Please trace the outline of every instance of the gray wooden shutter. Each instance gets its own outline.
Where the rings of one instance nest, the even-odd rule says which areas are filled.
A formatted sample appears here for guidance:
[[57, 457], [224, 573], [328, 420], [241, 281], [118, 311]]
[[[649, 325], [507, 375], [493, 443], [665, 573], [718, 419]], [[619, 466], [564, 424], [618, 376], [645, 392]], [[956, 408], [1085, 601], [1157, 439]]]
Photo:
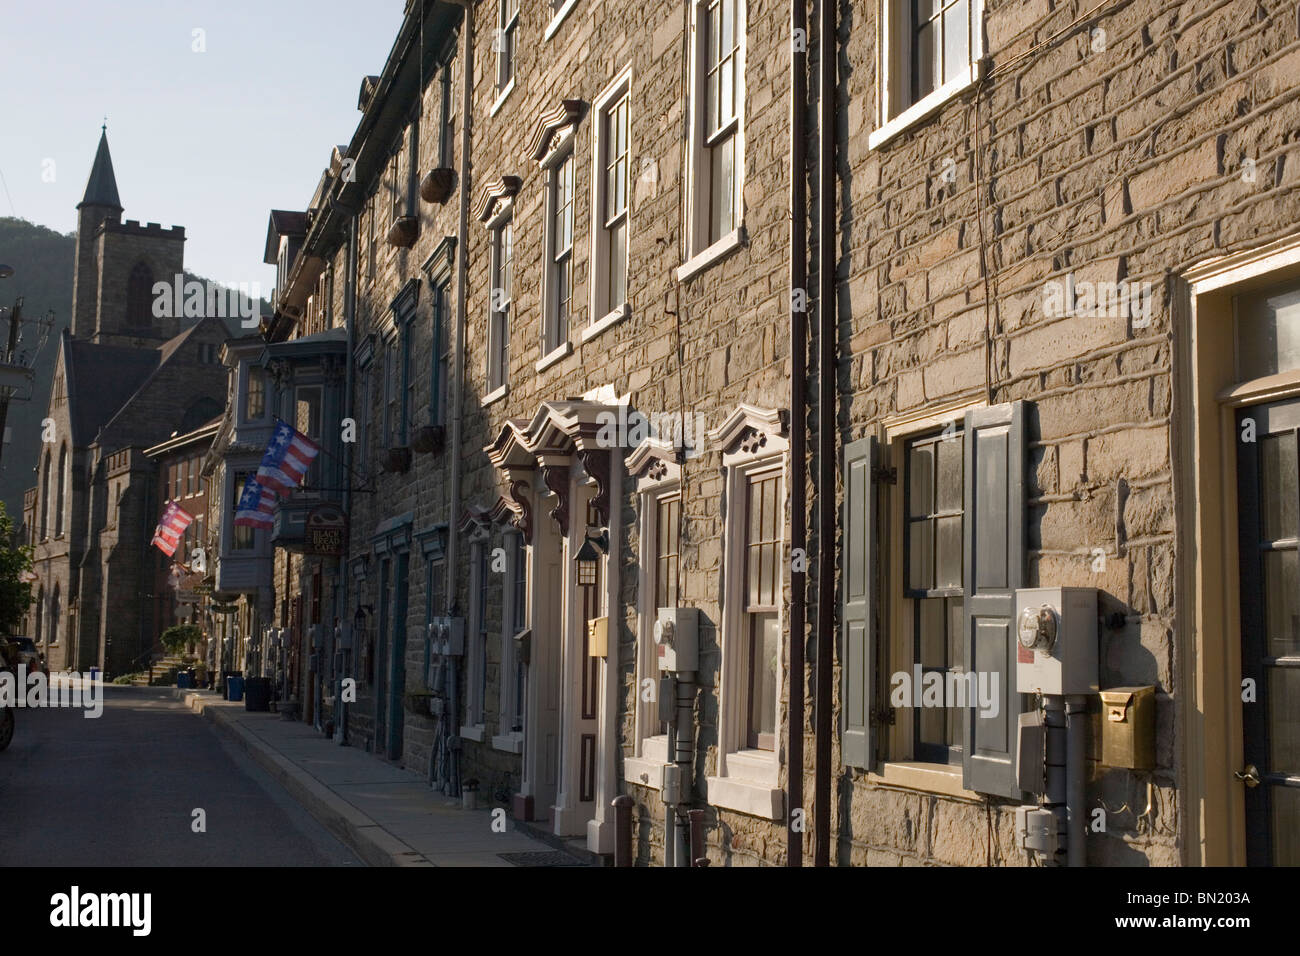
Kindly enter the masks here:
[[843, 730], [841, 744], [843, 765], [867, 769], [871, 766], [874, 750], [872, 717], [875, 655], [873, 639], [873, 583], [875, 567], [875, 500], [872, 471], [876, 461], [876, 439], [870, 436], [845, 445], [843, 471], [844, 493], [844, 515], [842, 548], [841, 605], [842, 642], [841, 646]]
[[963, 786], [969, 790], [1021, 799], [1015, 776], [1017, 715], [1021, 712], [1021, 696], [1015, 692], [1015, 590], [1026, 585], [1026, 453], [1024, 431], [1024, 402], [1017, 402], [967, 411], [965, 418], [964, 476], [965, 480], [964, 567], [965, 660], [968, 671], [998, 673], [999, 704], [996, 716], [981, 716], [977, 706], [963, 712]]

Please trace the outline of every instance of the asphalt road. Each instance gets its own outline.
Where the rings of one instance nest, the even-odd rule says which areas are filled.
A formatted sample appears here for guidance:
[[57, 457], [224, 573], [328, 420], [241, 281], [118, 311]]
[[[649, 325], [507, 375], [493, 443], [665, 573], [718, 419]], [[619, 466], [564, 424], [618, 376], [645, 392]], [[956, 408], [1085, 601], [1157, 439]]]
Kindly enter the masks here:
[[[165, 688], [105, 687], [103, 716], [88, 720], [80, 709], [18, 709], [14, 741], [0, 756], [0, 866], [362, 866], [361, 862], [207, 721], [181, 706]], [[194, 832], [195, 809], [205, 811], [206, 832]]]

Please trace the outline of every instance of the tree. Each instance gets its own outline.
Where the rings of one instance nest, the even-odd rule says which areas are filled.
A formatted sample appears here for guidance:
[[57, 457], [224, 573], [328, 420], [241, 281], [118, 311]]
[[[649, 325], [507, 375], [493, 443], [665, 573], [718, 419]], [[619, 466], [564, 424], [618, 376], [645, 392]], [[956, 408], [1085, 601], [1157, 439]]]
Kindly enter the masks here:
[[32, 564], [31, 547], [15, 543], [14, 530], [3, 501], [0, 501], [0, 631], [12, 634], [20, 630], [24, 618], [32, 602], [32, 585], [30, 579]]
[[198, 625], [190, 624], [178, 624], [165, 629], [160, 636], [161, 643], [168, 652], [174, 654], [183, 652], [186, 648], [202, 639], [202, 630]]

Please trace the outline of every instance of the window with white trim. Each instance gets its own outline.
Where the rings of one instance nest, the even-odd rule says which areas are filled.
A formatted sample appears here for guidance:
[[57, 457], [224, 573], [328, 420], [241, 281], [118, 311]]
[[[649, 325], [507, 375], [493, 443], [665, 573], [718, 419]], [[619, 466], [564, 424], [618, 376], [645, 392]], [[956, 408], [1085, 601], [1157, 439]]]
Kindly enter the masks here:
[[774, 752], [775, 744], [780, 643], [781, 551], [783, 501], [780, 495], [781, 473], [779, 469], [764, 469], [746, 477], [745, 486], [744, 580], [741, 635], [745, 645], [745, 743], [749, 748]]
[[[654, 620], [657, 616], [657, 609], [661, 607], [678, 607], [680, 600], [680, 532], [681, 498], [680, 491], [675, 488], [653, 497], [653, 506], [646, 515], [653, 544], [652, 552], [653, 562], [649, 570], [650, 588], [653, 594], [653, 607], [646, 609]], [[660, 676], [656, 654], [652, 654], [649, 671], [643, 676], [654, 680], [657, 686]], [[654, 720], [653, 735], [667, 734], [667, 722]]]
[[692, 257], [735, 233], [740, 227], [744, 169], [743, 136], [744, 114], [745, 0], [693, 0], [693, 99], [689, 172], [691, 179], [688, 253]]
[[510, 313], [512, 294], [513, 248], [513, 230], [511, 217], [507, 214], [503, 219], [492, 227], [491, 254], [491, 280], [489, 300], [489, 339], [487, 376], [489, 391], [494, 391], [508, 384]]
[[545, 243], [547, 260], [546, 289], [546, 307], [544, 311], [542, 355], [548, 355], [567, 341], [573, 296], [574, 179], [574, 156], [571, 148], [556, 160], [547, 173], [548, 217]]
[[501, 670], [498, 732], [503, 735], [507, 733], [522, 733], [525, 710], [525, 688], [526, 666], [519, 660], [514, 637], [528, 626], [527, 549], [522, 533], [513, 532], [506, 535], [507, 568], [505, 602], [501, 635], [503, 665]]
[[593, 179], [595, 195], [592, 210], [593, 268], [591, 322], [595, 324], [626, 307], [629, 209], [630, 152], [630, 70], [625, 70], [597, 100], [595, 106], [597, 116]]
[[911, 123], [922, 119], [946, 100], [975, 81], [979, 62], [983, 54], [981, 28], [984, 0], [881, 0], [882, 20], [879, 75], [880, 125], [871, 138], [873, 146]]
[[494, 48], [497, 54], [497, 88], [499, 92], [506, 90], [514, 80], [519, 18], [519, 0], [498, 0], [498, 29], [494, 39]]
[[476, 541], [471, 544], [470, 619], [468, 623], [469, 643], [467, 650], [467, 692], [466, 711], [468, 725], [484, 725], [487, 675], [487, 630], [488, 592], [490, 583], [489, 568], [489, 552], [486, 541]]

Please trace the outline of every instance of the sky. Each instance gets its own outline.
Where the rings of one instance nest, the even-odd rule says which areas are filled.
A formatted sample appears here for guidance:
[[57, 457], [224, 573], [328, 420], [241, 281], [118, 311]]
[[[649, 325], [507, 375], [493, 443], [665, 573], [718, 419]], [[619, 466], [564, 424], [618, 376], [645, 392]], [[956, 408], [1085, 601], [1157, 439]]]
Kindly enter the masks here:
[[3, 0], [0, 17], [0, 216], [17, 216], [65, 233], [72, 232], [104, 120], [125, 219], [186, 227], [185, 264], [190, 271], [220, 283], [258, 283], [266, 296], [274, 283], [274, 269], [261, 263], [270, 209], [303, 209], [310, 200], [334, 145], [348, 142], [360, 117], [356, 105], [362, 76], [380, 73], [402, 20], [403, 0], [142, 0], [46, 2]]

